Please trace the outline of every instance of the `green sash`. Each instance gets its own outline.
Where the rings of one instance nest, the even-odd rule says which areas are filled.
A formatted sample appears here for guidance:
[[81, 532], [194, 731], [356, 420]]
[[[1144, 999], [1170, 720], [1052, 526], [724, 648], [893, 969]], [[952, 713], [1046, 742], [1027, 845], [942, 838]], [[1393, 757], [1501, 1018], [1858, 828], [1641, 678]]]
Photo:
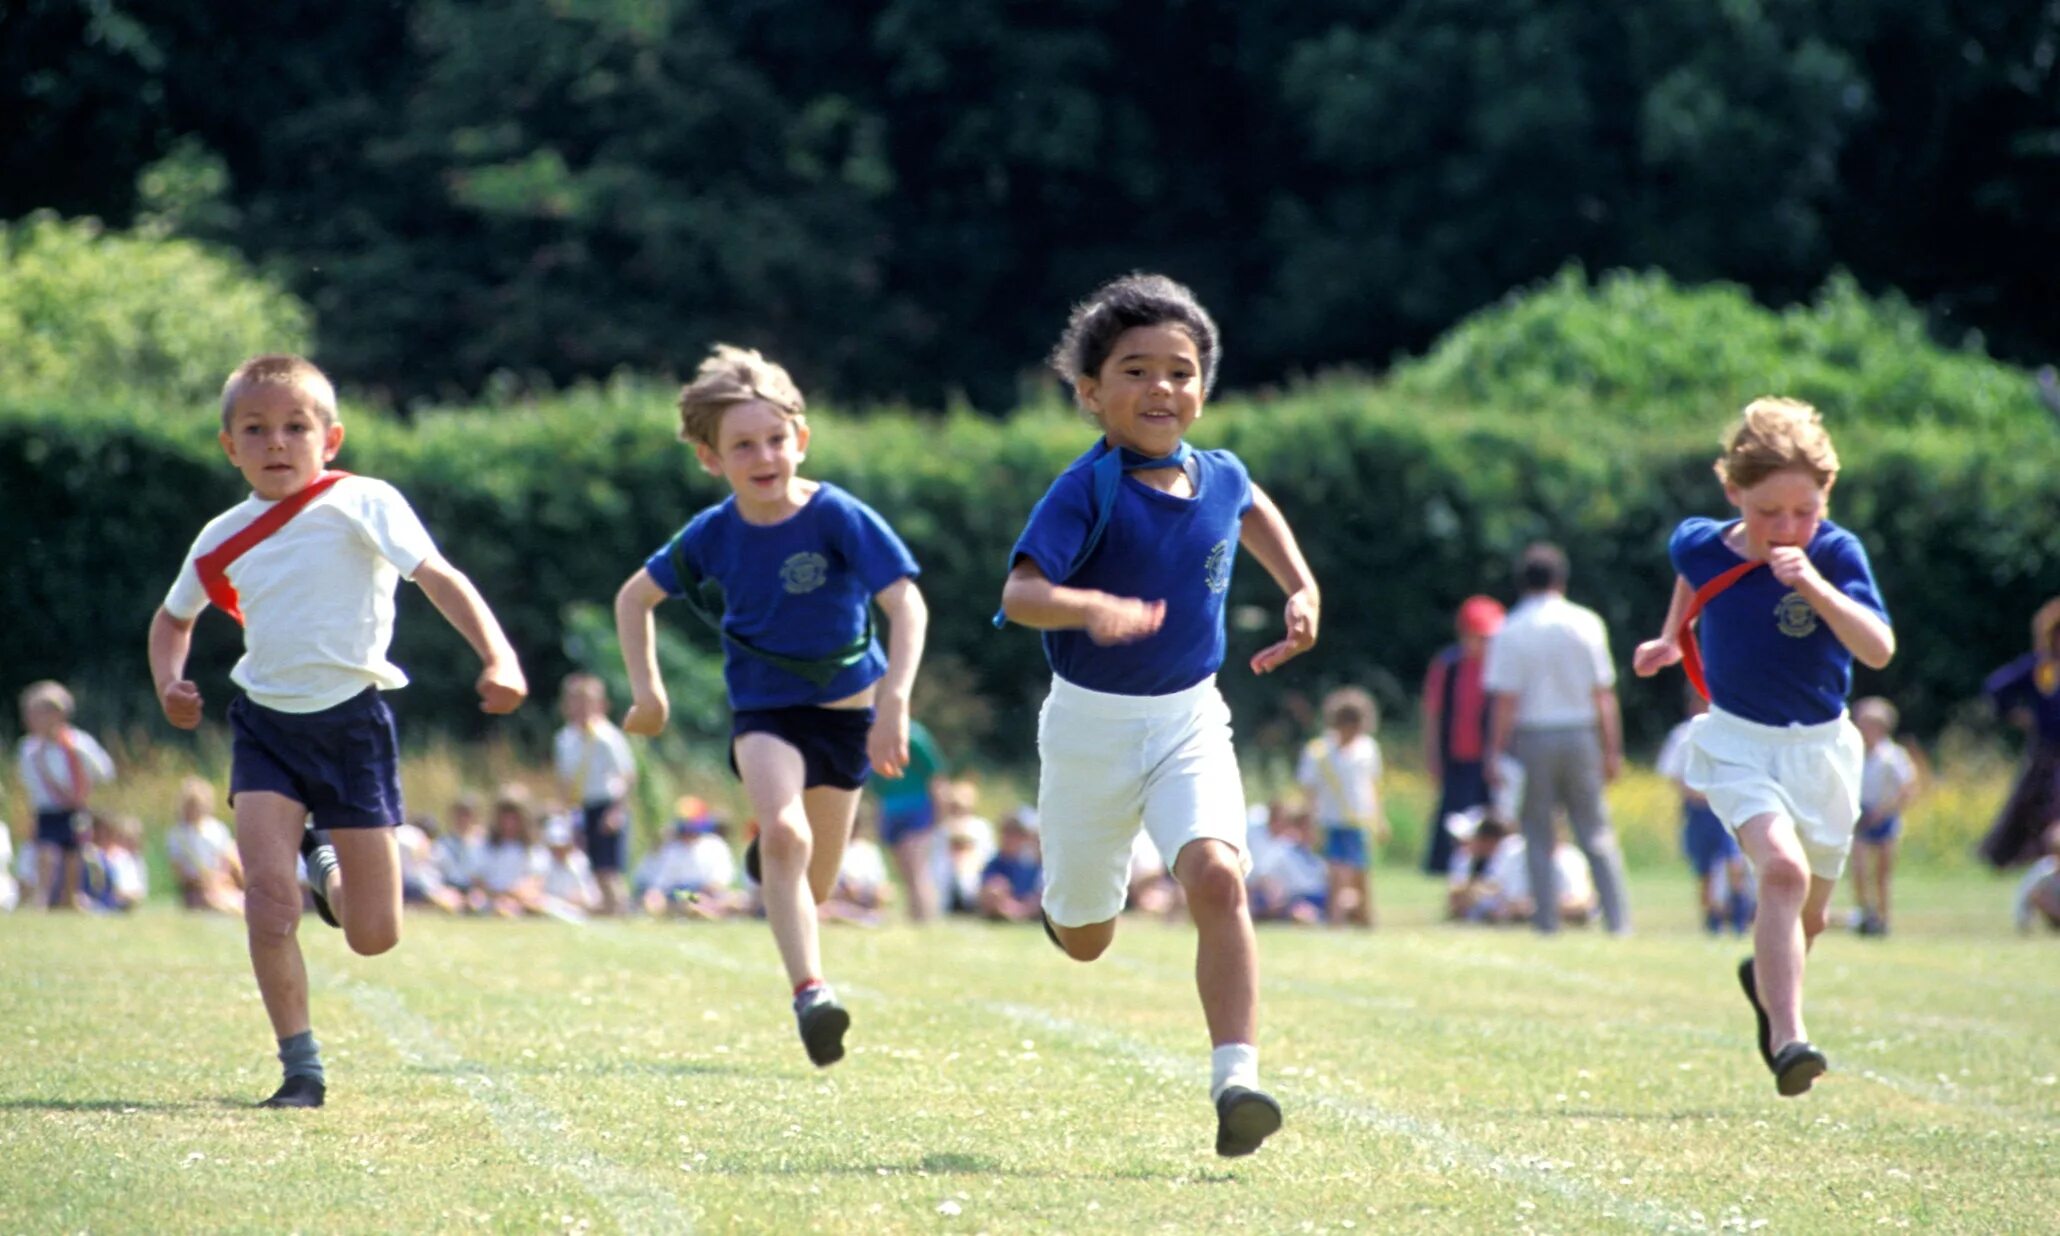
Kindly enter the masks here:
[[703, 578], [688, 564], [679, 535], [675, 537], [668, 551], [687, 608], [731, 647], [811, 682], [819, 688], [826, 687], [845, 670], [865, 659], [874, 643], [875, 631], [870, 601], [866, 603], [864, 628], [848, 646], [816, 659], [798, 659], [762, 649], [723, 629], [726, 597], [719, 581]]

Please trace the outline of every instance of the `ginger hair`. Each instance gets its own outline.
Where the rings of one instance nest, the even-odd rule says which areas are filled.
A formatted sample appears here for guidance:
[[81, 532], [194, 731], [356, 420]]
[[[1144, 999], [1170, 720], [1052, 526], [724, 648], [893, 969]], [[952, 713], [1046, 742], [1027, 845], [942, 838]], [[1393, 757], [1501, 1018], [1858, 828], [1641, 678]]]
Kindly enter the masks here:
[[1728, 488], [1749, 489], [1778, 472], [1797, 470], [1808, 472], [1820, 488], [1828, 487], [1839, 473], [1839, 458], [1817, 410], [1809, 404], [1789, 398], [1761, 397], [1748, 404], [1722, 438], [1723, 452], [1714, 466], [1717, 475]]

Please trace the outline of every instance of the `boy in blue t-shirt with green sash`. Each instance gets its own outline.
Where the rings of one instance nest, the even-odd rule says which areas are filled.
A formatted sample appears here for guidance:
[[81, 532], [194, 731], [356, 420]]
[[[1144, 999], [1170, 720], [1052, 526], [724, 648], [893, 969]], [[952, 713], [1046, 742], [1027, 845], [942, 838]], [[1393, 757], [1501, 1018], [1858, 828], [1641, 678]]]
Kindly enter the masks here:
[[[785, 370], [754, 351], [719, 345], [680, 394], [681, 438], [692, 443], [703, 470], [730, 483], [732, 497], [699, 513], [622, 586], [616, 600], [616, 624], [634, 699], [621, 727], [630, 734], [656, 735], [665, 725], [669, 705], [654, 659], [652, 610], [667, 597], [679, 597], [721, 636], [732, 716], [731, 761], [758, 820], [757, 858], [766, 914], [793, 990], [798, 1027], [811, 1062], [824, 1067], [842, 1058], [850, 1017], [822, 978], [816, 908], [831, 893], [868, 771], [897, 775], [909, 763], [909, 694], [923, 647], [928, 611], [914, 580], [920, 568], [882, 517], [841, 488], [797, 475], [811, 436], [802, 396]], [[884, 653], [873, 631], [871, 608], [876, 602], [889, 621], [889, 641]]]

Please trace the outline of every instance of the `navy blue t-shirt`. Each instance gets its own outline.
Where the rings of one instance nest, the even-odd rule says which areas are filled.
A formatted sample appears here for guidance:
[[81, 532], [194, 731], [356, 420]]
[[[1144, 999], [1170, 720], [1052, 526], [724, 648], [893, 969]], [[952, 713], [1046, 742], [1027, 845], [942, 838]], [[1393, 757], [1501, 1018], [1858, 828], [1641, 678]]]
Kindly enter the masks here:
[[[1851, 685], [1852, 655], [1805, 599], [1764, 568], [1750, 571], [1706, 604], [1697, 631], [1713, 705], [1733, 715], [1769, 726], [1812, 725], [1834, 720], [1843, 713]], [[1827, 519], [1821, 522], [1805, 553], [1816, 570], [1833, 587], [1889, 622], [1866, 552], [1856, 536]], [[1683, 521], [1670, 538], [1669, 555], [1678, 574], [1694, 589], [1745, 560], [1723, 543], [1724, 532], [1736, 522], [1697, 517]]]
[[[690, 567], [704, 578], [719, 582], [725, 593], [724, 631], [765, 651], [802, 661], [831, 656], [850, 646], [865, 628], [872, 596], [901, 578], [918, 576], [920, 569], [900, 538], [877, 513], [840, 487], [822, 482], [806, 504], [791, 517], [775, 525], [753, 525], [737, 514], [734, 496], [697, 514], [675, 538], [645, 561], [645, 571], [670, 597], [684, 594], [670, 556], [676, 543]], [[886, 657], [876, 637], [866, 656], [823, 687], [724, 642], [726, 683], [733, 709], [761, 709], [826, 703], [860, 692], [885, 674]]]
[[1252, 485], [1244, 465], [1229, 450], [1196, 451], [1193, 456], [1195, 495], [1181, 498], [1152, 488], [1130, 474], [1123, 477], [1102, 540], [1075, 576], [1065, 576], [1094, 522], [1091, 464], [1104, 450], [1099, 442], [1065, 469], [1036, 505], [1010, 556], [1010, 567], [1026, 556], [1055, 584], [1167, 604], [1162, 627], [1148, 638], [1127, 644], [1098, 646], [1082, 628], [1043, 631], [1043, 645], [1053, 672], [1071, 683], [1103, 693], [1144, 696], [1176, 693], [1206, 679], [1220, 668], [1226, 649], [1224, 607], [1245, 513], [1252, 507]]

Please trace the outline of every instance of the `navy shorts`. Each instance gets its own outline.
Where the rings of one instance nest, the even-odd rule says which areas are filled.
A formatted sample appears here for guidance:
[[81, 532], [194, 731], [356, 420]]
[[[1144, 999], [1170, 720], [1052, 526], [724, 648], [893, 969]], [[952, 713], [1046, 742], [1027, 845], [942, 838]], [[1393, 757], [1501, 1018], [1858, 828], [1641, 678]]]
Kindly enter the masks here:
[[930, 832], [934, 829], [935, 819], [934, 804], [927, 793], [919, 798], [883, 805], [880, 817], [880, 841], [891, 848], [905, 838]]
[[1359, 826], [1327, 824], [1324, 829], [1324, 842], [1323, 857], [1327, 862], [1340, 865], [1355, 871], [1365, 871], [1369, 865], [1369, 854], [1365, 830]]
[[[594, 873], [622, 872], [626, 863], [628, 824], [626, 802], [620, 800], [587, 804], [582, 807], [582, 825], [585, 850]], [[622, 826], [610, 832], [605, 826], [606, 816], [619, 808], [623, 811]]]
[[871, 773], [866, 743], [875, 714], [874, 709], [836, 709], [811, 706], [736, 711], [733, 718], [730, 766], [736, 773], [735, 738], [750, 733], [767, 733], [798, 749], [804, 761], [804, 788], [827, 786], [843, 789], [858, 789]]
[[1881, 845], [1893, 842], [1899, 838], [1902, 826], [1900, 815], [1894, 815], [1857, 831], [1857, 841], [1868, 844]]
[[271, 710], [239, 695], [227, 710], [233, 733], [230, 802], [243, 791], [274, 792], [307, 806], [317, 828], [358, 828], [392, 826], [405, 818], [398, 776], [397, 736], [392, 714], [375, 687], [324, 711], [300, 714]]
[[80, 847], [83, 822], [90, 818], [83, 812], [64, 808], [51, 810], [39, 810], [36, 814], [36, 843], [55, 846], [67, 851], [77, 851]]
[[1686, 807], [1684, 811], [1684, 823], [1682, 837], [1683, 848], [1697, 877], [1707, 878], [1714, 870], [1732, 860], [1743, 857], [1735, 839], [1714, 812], [1706, 807]]

